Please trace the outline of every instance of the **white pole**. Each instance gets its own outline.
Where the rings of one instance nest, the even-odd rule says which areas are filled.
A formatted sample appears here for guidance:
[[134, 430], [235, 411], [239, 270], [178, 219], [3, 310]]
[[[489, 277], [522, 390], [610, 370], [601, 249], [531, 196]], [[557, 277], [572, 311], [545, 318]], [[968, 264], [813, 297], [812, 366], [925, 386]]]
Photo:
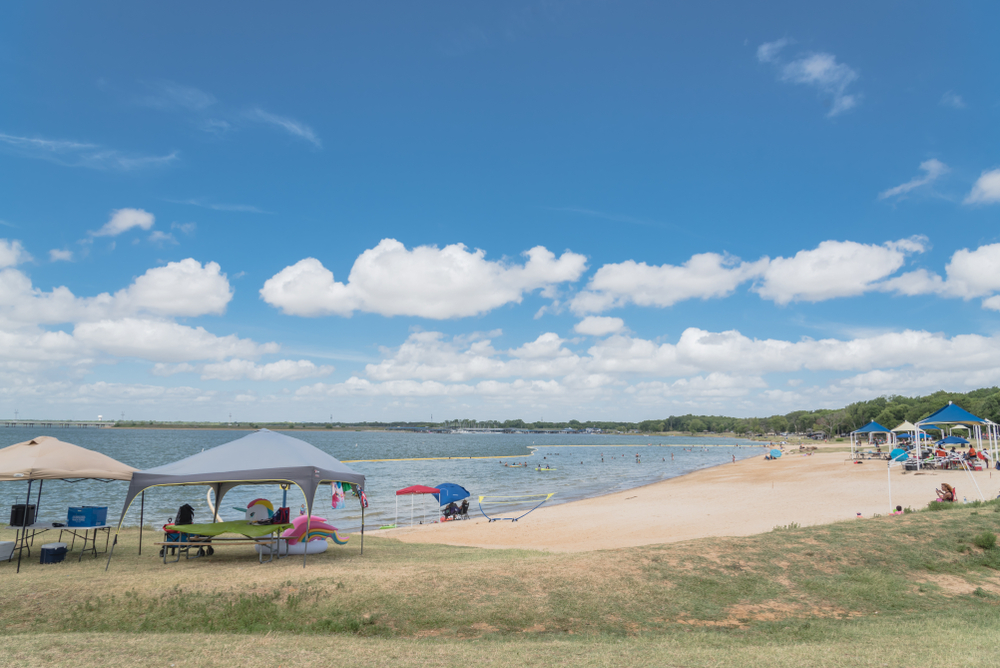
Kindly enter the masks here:
[[[973, 475], [971, 469], [965, 461], [963, 461], [962, 464], [977, 490], [978, 491], [982, 501], [986, 500]], [[954, 500], [957, 501], [957, 499]]]
[[415, 495], [411, 494], [411, 523], [410, 525], [412, 528], [413, 524], [413, 513], [414, 507], [413, 509], [414, 500], [414, 496]]
[[395, 519], [394, 524], [397, 529], [398, 527], [398, 495], [396, 495], [395, 500], [396, 498], [395, 509]]
[[891, 465], [892, 461], [891, 458], [887, 467], [887, 475], [889, 496], [890, 514], [894, 511], [894, 507], [892, 503], [891, 482]]

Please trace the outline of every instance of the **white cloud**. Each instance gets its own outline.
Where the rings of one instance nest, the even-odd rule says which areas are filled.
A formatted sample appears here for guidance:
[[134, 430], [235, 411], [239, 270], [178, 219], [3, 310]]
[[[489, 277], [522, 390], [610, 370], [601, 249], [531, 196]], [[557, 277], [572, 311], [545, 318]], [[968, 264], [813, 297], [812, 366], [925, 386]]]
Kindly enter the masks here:
[[784, 305], [792, 301], [816, 302], [834, 298], [856, 296], [878, 288], [878, 282], [888, 277], [904, 265], [908, 254], [925, 252], [927, 241], [920, 236], [879, 245], [869, 245], [846, 241], [823, 241], [816, 249], [799, 251], [793, 258], [773, 258], [763, 272], [759, 284], [753, 289], [765, 298]]
[[173, 244], [177, 244], [178, 242], [172, 234], [158, 230], [154, 230], [149, 237], [149, 242], [160, 244], [161, 246], [165, 243]]
[[94, 236], [116, 236], [133, 228], [138, 228], [147, 231], [154, 225], [155, 219], [154, 215], [141, 209], [124, 208], [113, 211], [110, 219], [100, 230], [90, 233]]
[[276, 352], [280, 349], [276, 343], [258, 344], [248, 339], [241, 339], [234, 335], [220, 337], [210, 333], [201, 327], [190, 327], [168, 321], [132, 318], [79, 323], [74, 327], [73, 336], [77, 341], [91, 349], [120, 357], [133, 357], [146, 360], [169, 363], [187, 362], [201, 360], [221, 360], [232, 357], [251, 358]]
[[1000, 203], [1000, 168], [988, 171], [984, 171], [974, 185], [972, 189], [963, 202], [965, 204], [991, 204]]
[[49, 251], [50, 261], [54, 262], [61, 261], [73, 261], [73, 251], [62, 249], [52, 249]]
[[947, 91], [942, 97], [940, 101], [940, 105], [951, 107], [957, 109], [965, 109], [966, 104], [961, 96], [952, 91]]
[[598, 312], [632, 303], [641, 306], [667, 307], [684, 300], [696, 298], [706, 299], [728, 296], [740, 284], [758, 275], [766, 263], [766, 259], [753, 263], [742, 262], [733, 256], [710, 253], [696, 254], [681, 266], [668, 265], [652, 266], [630, 260], [616, 264], [608, 264], [599, 268], [584, 290], [576, 295], [570, 302], [571, 311], [578, 314]]
[[231, 359], [224, 362], [204, 365], [201, 376], [202, 380], [226, 380], [290, 381], [327, 376], [334, 372], [334, 366], [318, 366], [307, 360], [282, 360], [271, 363], [259, 365], [251, 361], [240, 359]]
[[193, 365], [189, 363], [169, 364], [158, 362], [152, 368], [151, 373], [156, 376], [165, 377], [174, 375], [180, 373], [189, 373], [194, 372], [198, 369]]
[[[948, 297], [955, 297], [967, 300], [978, 297], [984, 297], [1000, 291], [1000, 243], [981, 246], [973, 250], [961, 249], [954, 253], [945, 268], [946, 279], [923, 269], [903, 274], [883, 283], [880, 289], [906, 295], [936, 294]], [[982, 305], [986, 308], [993, 308], [994, 301], [988, 300]]]
[[217, 263], [209, 262], [203, 266], [194, 259], [189, 258], [149, 270], [130, 285], [114, 294], [102, 293], [94, 297], [76, 297], [67, 287], [57, 287], [46, 293], [34, 287], [27, 275], [16, 269], [0, 269], [0, 324], [20, 323], [29, 325], [54, 324], [112, 319], [143, 314], [172, 317], [187, 317], [213, 314], [222, 315], [233, 294], [228, 281]]
[[269, 124], [283, 129], [294, 136], [301, 138], [311, 143], [317, 147], [321, 147], [322, 143], [312, 128], [304, 123], [287, 117], [284, 117], [269, 113], [260, 108], [255, 108], [245, 112], [248, 119]]
[[156, 156], [127, 153], [90, 143], [82, 142], [16, 136], [0, 133], [0, 146], [14, 153], [25, 157], [48, 160], [66, 166], [76, 166], [97, 169], [115, 169], [124, 171], [167, 164], [177, 159], [178, 155], [177, 151], [161, 156]]
[[0, 268], [8, 267], [12, 267], [31, 260], [31, 256], [25, 251], [21, 242], [16, 240], [12, 241], [5, 239], [0, 239]]
[[779, 52], [786, 46], [790, 44], [791, 40], [784, 38], [771, 42], [761, 44], [758, 48], [756, 53], [759, 61], [765, 63], [771, 63], [775, 61]]
[[848, 88], [860, 77], [855, 70], [843, 63], [838, 63], [834, 54], [824, 53], [808, 53], [786, 62], [779, 57], [781, 50], [791, 42], [787, 38], [763, 44], [757, 49], [757, 57], [760, 62], [774, 65], [778, 70], [780, 79], [786, 82], [810, 86], [818, 90], [821, 95], [831, 100], [830, 110], [827, 115], [833, 117], [854, 107], [859, 103], [861, 96], [855, 93], [849, 93]]
[[938, 178], [949, 171], [948, 166], [936, 159], [930, 159], [920, 164], [920, 169], [924, 172], [923, 176], [915, 177], [909, 181], [879, 193], [878, 199], [884, 199], [906, 194], [913, 190], [932, 183]]
[[161, 81], [146, 85], [150, 90], [149, 94], [138, 99], [139, 103], [153, 108], [169, 110], [179, 108], [194, 111], [201, 111], [215, 104], [217, 99], [210, 94], [194, 87], [186, 86], [170, 81]]
[[484, 251], [469, 252], [463, 244], [453, 244], [440, 249], [433, 246], [420, 246], [410, 250], [394, 239], [383, 239], [375, 248], [364, 251], [356, 260], [346, 283], [335, 282], [333, 274], [314, 258], [307, 258], [285, 269], [266, 281], [260, 293], [264, 301], [290, 315], [313, 316], [336, 314], [348, 317], [356, 310], [389, 316], [406, 315], [437, 319], [464, 317], [484, 313], [508, 303], [520, 303], [525, 293], [540, 289], [547, 293], [560, 283], [577, 281], [586, 267], [586, 257], [567, 251], [558, 257], [540, 245], [523, 254], [529, 259], [522, 265], [486, 260]]
[[579, 322], [574, 326], [574, 330], [578, 333], [598, 337], [619, 332], [624, 329], [624, 322], [621, 318], [596, 316], [588, 316]]

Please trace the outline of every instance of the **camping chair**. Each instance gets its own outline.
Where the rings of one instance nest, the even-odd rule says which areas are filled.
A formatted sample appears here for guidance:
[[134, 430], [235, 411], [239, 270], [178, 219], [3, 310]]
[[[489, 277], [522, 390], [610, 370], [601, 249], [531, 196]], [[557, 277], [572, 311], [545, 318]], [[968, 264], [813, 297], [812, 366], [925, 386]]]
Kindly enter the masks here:
[[456, 519], [469, 519], [468, 513], [469, 505], [469, 500], [465, 499], [462, 503], [456, 514]]
[[164, 543], [179, 543], [177, 547], [165, 546], [161, 547], [159, 554], [166, 564], [166, 556], [169, 550], [171, 555], [176, 557], [175, 561], [179, 561], [182, 552], [188, 559], [214, 555], [214, 550], [210, 544], [205, 547], [199, 546], [194, 557], [190, 556], [191, 542], [202, 540], [211, 541], [207, 537], [176, 531], [173, 527], [180, 525], [194, 524], [193, 508], [186, 503], [180, 507], [176, 514], [177, 522], [171, 517], [163, 527], [164, 533]]
[[442, 512], [443, 517], [445, 520], [454, 519], [459, 515], [460, 511], [459, 507], [453, 502], [451, 502], [446, 506]]

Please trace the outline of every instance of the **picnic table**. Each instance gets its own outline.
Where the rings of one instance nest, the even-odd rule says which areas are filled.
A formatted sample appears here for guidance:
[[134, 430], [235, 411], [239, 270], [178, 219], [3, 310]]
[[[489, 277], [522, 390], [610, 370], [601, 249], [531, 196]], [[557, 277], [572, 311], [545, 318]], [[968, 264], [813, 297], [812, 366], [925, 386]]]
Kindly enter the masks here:
[[[269, 561], [273, 560], [275, 552], [279, 552], [280, 541], [292, 539], [280, 536], [281, 532], [294, 526], [290, 523], [276, 524], [254, 524], [241, 519], [236, 521], [180, 525], [167, 525], [171, 533], [179, 534], [179, 540], [167, 540], [153, 544], [161, 547], [159, 554], [167, 564], [167, 552], [172, 549], [176, 557], [175, 562], [180, 561], [181, 551], [189, 559], [210, 555], [214, 553], [213, 545], [266, 545], [271, 548]], [[244, 538], [219, 538], [226, 533], [238, 534]], [[263, 551], [258, 551], [259, 563], [263, 563]], [[193, 548], [197, 548], [196, 556], [192, 557], [189, 551]]]

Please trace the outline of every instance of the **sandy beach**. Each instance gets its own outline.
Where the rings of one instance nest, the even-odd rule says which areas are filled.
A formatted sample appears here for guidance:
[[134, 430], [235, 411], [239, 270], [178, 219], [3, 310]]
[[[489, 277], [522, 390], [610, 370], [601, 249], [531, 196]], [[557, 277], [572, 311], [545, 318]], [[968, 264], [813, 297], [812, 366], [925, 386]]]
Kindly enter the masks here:
[[[762, 456], [716, 467], [627, 491], [558, 505], [544, 506], [518, 522], [488, 522], [481, 515], [473, 498], [468, 520], [373, 532], [409, 542], [434, 543], [491, 548], [519, 548], [566, 552], [576, 552], [681, 541], [697, 538], [752, 535], [793, 523], [805, 526], [848, 520], [857, 522], [857, 512], [864, 518], [889, 514], [889, 486], [885, 461], [849, 462], [847, 453], [819, 451], [810, 456], [790, 453], [775, 461], [766, 461]], [[935, 490], [944, 481], [957, 487], [959, 500], [966, 496], [970, 502], [981, 497], [968, 473], [961, 471], [904, 472], [894, 465], [891, 475], [892, 504], [919, 509], [935, 498]], [[986, 499], [995, 499], [1000, 491], [1000, 472], [986, 470], [971, 473]]]

